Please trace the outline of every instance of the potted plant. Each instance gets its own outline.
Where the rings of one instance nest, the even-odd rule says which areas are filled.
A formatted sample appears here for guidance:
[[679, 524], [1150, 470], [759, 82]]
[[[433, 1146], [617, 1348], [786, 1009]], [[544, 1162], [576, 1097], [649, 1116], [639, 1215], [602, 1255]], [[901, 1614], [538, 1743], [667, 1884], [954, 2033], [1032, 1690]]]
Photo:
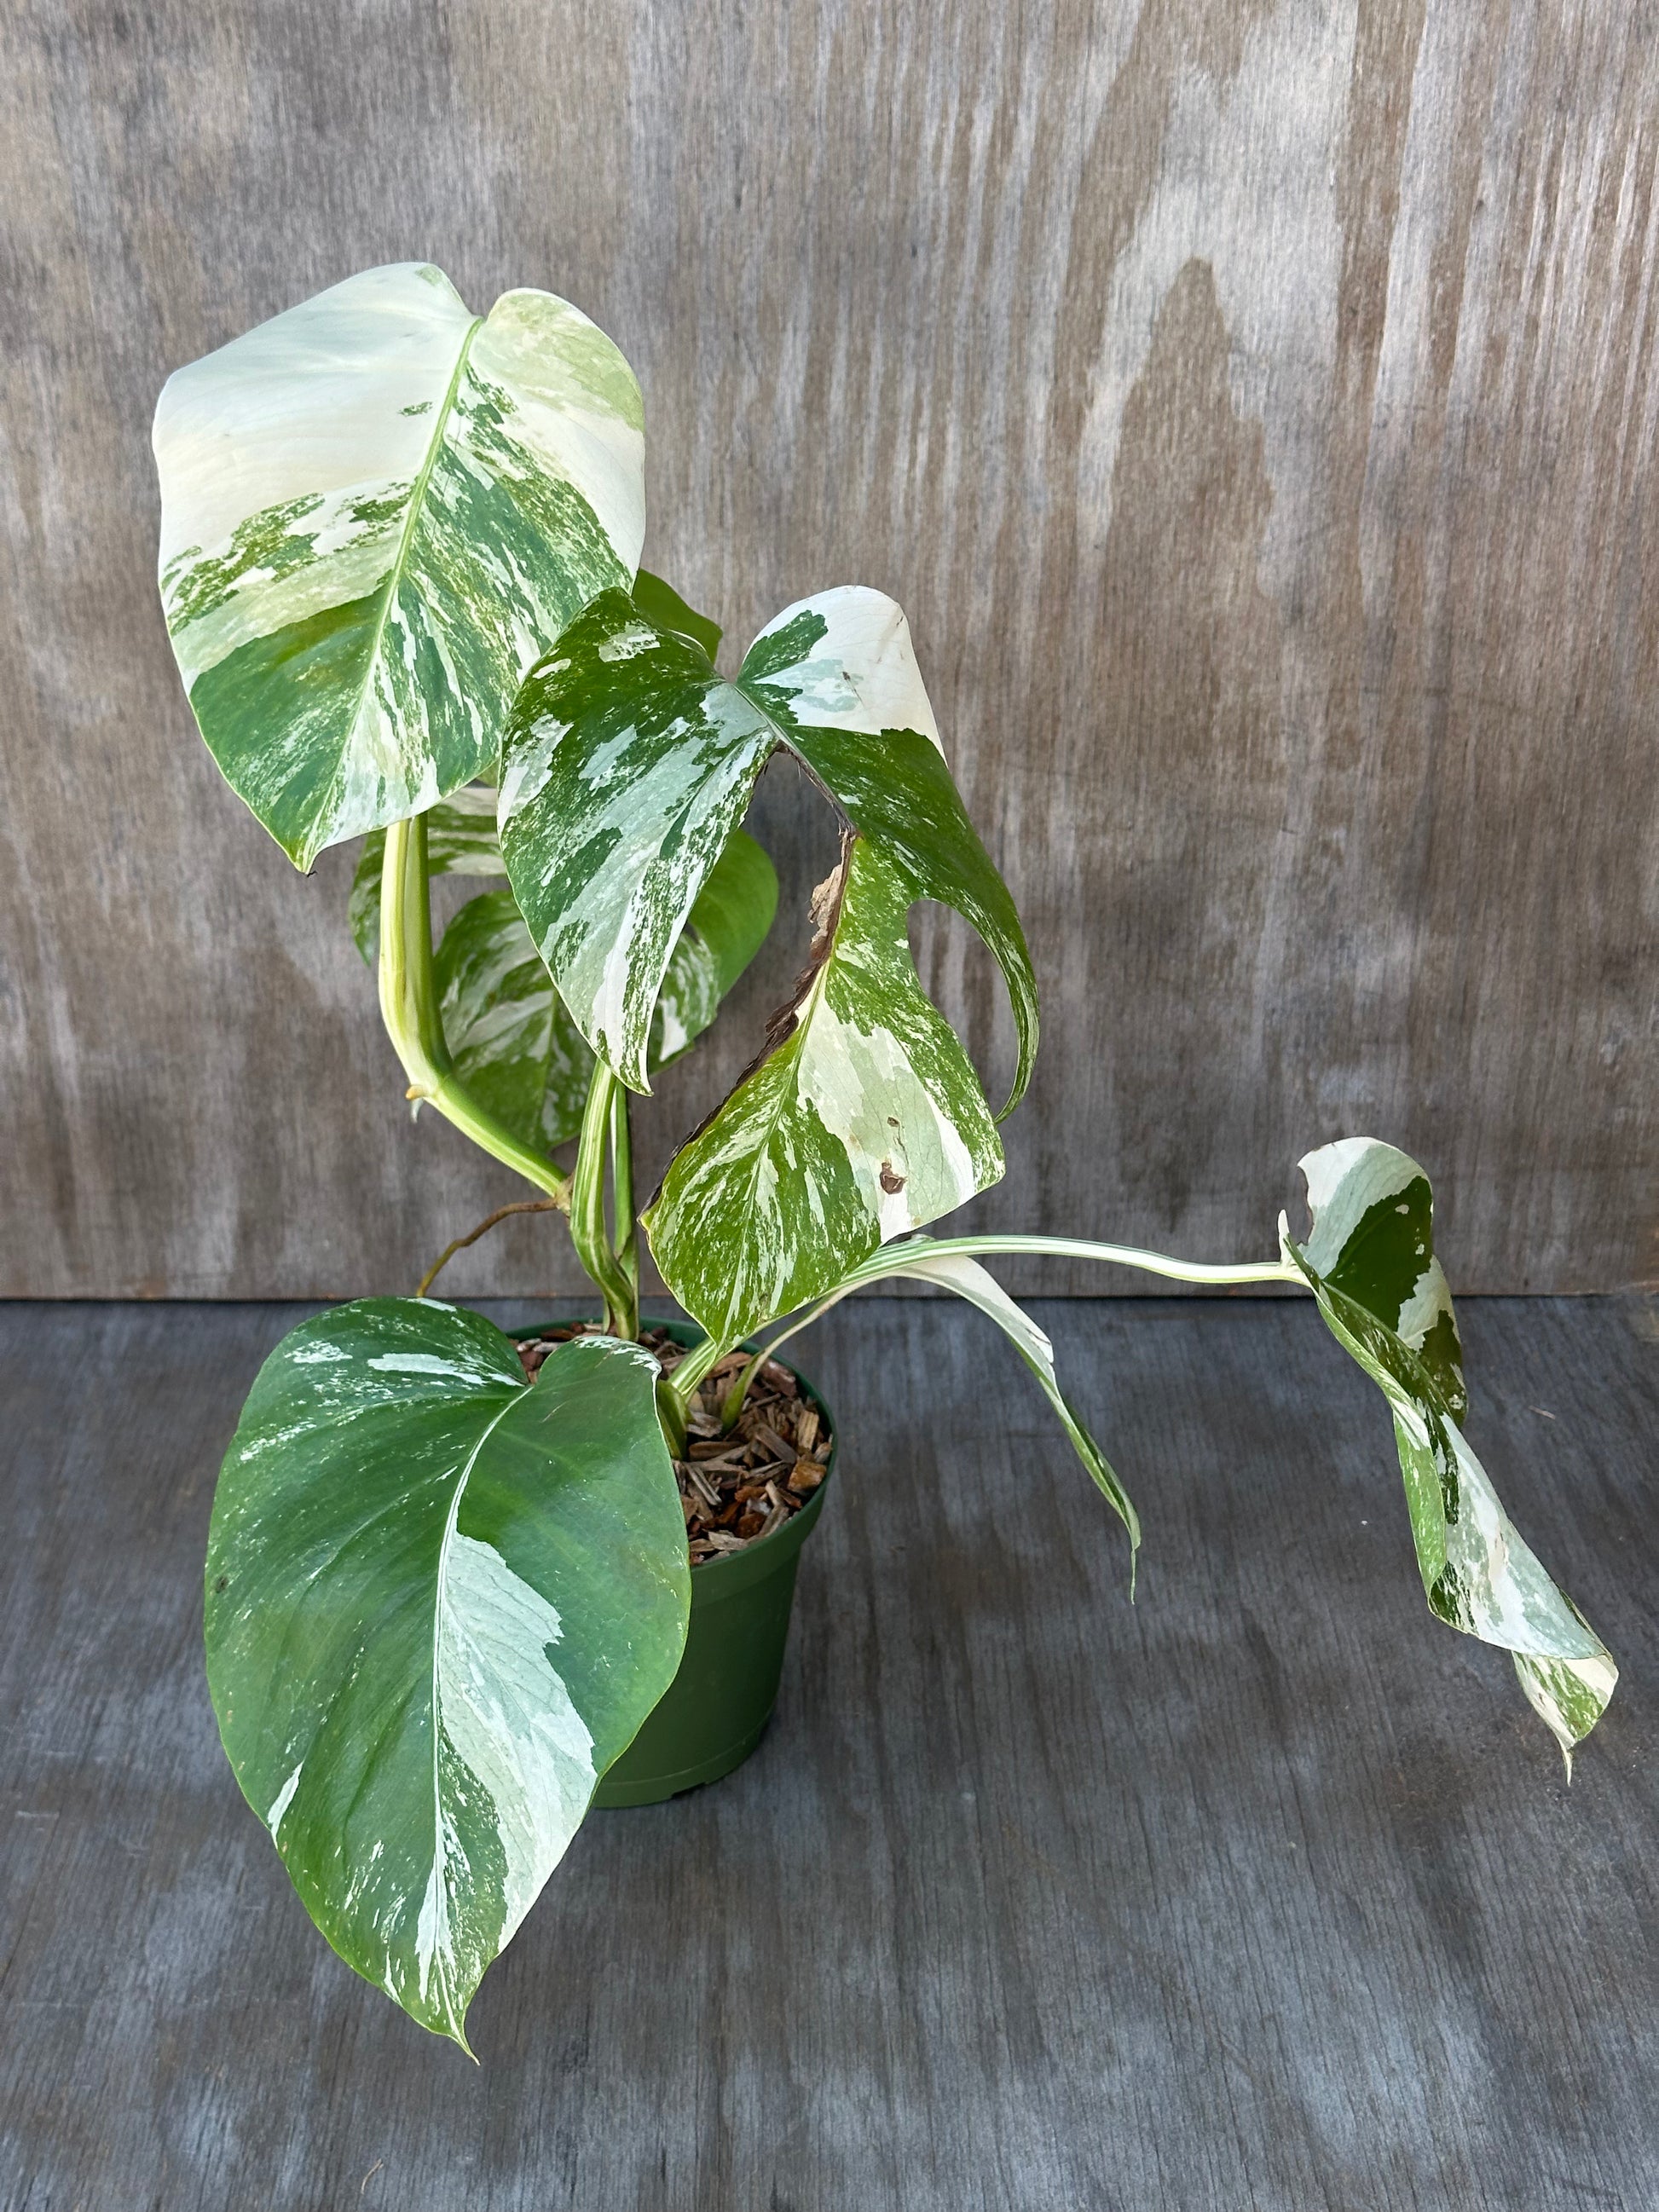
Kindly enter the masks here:
[[[1419, 1568], [1436, 1615], [1510, 1652], [1523, 1689], [1568, 1755], [1605, 1708], [1617, 1674], [1607, 1652], [1518, 1538], [1464, 1436], [1460, 1345], [1421, 1170], [1385, 1143], [1341, 1139], [1304, 1160], [1313, 1228], [1258, 1264], [1207, 1267], [1074, 1238], [920, 1234], [1002, 1174], [1000, 1123], [1025, 1091], [1037, 1042], [1037, 990], [1014, 904], [960, 804], [900, 609], [874, 591], [833, 589], [787, 608], [757, 635], [732, 678], [715, 669], [719, 630], [637, 566], [644, 530], [642, 407], [627, 362], [578, 310], [541, 292], [513, 291], [475, 318], [435, 268], [374, 269], [266, 323], [169, 379], [157, 410], [161, 597], [199, 727], [230, 784], [301, 870], [331, 843], [365, 836], [351, 909], [413, 1103], [428, 1104], [532, 1186], [523, 1205], [563, 1215], [603, 1319], [520, 1340], [427, 1292], [341, 1304], [291, 1331], [260, 1370], [219, 1478], [205, 1579], [208, 1673], [226, 1752], [312, 1916], [340, 1954], [425, 2026], [463, 2042], [466, 2005], [606, 1784], [623, 1802], [722, 1769], [750, 1747], [771, 1700], [797, 1550], [823, 1499], [832, 1433], [827, 1407], [773, 1357], [784, 1340], [857, 1288], [905, 1276], [954, 1291], [994, 1320], [1020, 1350], [1092, 1480], [1139, 1542], [1130, 1498], [1059, 1388], [1048, 1342], [980, 1264], [997, 1252], [1080, 1255], [1194, 1282], [1301, 1288], [1389, 1401]], [[707, 1028], [772, 922], [776, 879], [742, 822], [757, 775], [782, 749], [841, 818], [842, 860], [814, 896], [809, 963], [747, 1073], [680, 1149], [636, 1220], [628, 1100]], [[965, 915], [999, 960], [1016, 1016], [1018, 1066], [1000, 1116], [913, 969], [906, 917], [924, 897]], [[717, 1742], [687, 1743], [671, 1691], [696, 1666], [748, 1706]], [[639, 1231], [695, 1327], [641, 1335]], [[428, 884], [445, 871], [502, 879], [464, 905], [434, 948]]]

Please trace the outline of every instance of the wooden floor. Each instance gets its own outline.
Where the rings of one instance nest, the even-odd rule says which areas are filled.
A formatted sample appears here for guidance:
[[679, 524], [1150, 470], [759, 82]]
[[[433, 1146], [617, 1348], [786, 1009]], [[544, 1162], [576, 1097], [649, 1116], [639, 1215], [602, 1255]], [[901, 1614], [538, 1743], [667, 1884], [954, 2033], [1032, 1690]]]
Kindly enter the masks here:
[[296, 1307], [0, 1307], [0, 2200], [7, 2212], [1479, 2212], [1659, 2207], [1659, 1781], [1654, 1758], [1659, 1340], [1640, 1303], [1480, 1302], [1464, 1307], [1475, 1440], [1516, 1519], [1617, 1652], [1625, 1681], [1571, 1787], [1501, 1656], [1435, 1626], [1422, 1604], [1384, 1408], [1300, 1303], [1109, 1301], [1041, 1306], [1075, 1395], [1139, 1500], [1147, 1529], [1138, 1602], [1127, 1601], [1124, 1547], [1011, 1352], [981, 1319], [939, 1304], [870, 1300], [833, 1316], [802, 1355], [842, 1414], [842, 1470], [803, 1568], [793, 1650], [772, 1732], [738, 1775], [666, 1807], [594, 1814], [472, 2011], [477, 2069], [351, 1975], [313, 1931], [219, 1753], [199, 1656], [199, 1577], [214, 1473], [248, 1381]]

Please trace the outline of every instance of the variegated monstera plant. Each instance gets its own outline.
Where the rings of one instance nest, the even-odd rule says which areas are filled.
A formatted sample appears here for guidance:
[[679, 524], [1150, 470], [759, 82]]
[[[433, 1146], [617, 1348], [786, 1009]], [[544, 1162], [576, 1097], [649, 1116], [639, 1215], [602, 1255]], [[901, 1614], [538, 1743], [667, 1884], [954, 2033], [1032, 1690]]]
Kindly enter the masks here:
[[[687, 1631], [690, 1569], [673, 1466], [691, 1393], [717, 1359], [774, 1319], [805, 1323], [860, 1286], [911, 1276], [959, 1293], [1006, 1331], [1046, 1392], [1085, 1466], [1139, 1542], [1133, 1505], [1057, 1385], [1048, 1342], [979, 1264], [999, 1251], [1090, 1257], [1195, 1282], [1299, 1285], [1388, 1398], [1429, 1606], [1447, 1624], [1510, 1650], [1523, 1691], [1568, 1753], [1602, 1711], [1616, 1678], [1610, 1656], [1515, 1532], [1464, 1436], [1460, 1345], [1421, 1170], [1384, 1143], [1351, 1138], [1304, 1160], [1313, 1231], [1262, 1264], [1209, 1267], [1069, 1238], [918, 1235], [1003, 1173], [1000, 1119], [913, 968], [906, 917], [921, 898], [952, 907], [984, 938], [1007, 979], [1019, 1042], [1010, 1111], [1027, 1085], [1037, 1036], [1036, 988], [1016, 910], [955, 789], [901, 610], [876, 591], [840, 587], [785, 609], [727, 678], [714, 665], [720, 632], [637, 566], [644, 533], [642, 406], [627, 361], [582, 313], [545, 293], [512, 291], [476, 318], [436, 268], [374, 269], [264, 325], [169, 380], [155, 423], [163, 501], [161, 586], [173, 646], [201, 731], [229, 783], [301, 869], [341, 840], [366, 839], [350, 912], [414, 1100], [430, 1103], [561, 1212], [605, 1307], [607, 1331], [560, 1345], [528, 1384], [512, 1342], [486, 1319], [419, 1294], [340, 1305], [293, 1330], [259, 1372], [225, 1463], [214, 1510], [205, 1595], [209, 1678], [229, 1760], [315, 1921], [342, 1956], [428, 2027], [462, 2040], [469, 1999], [567, 1848], [597, 1785], [674, 1677]], [[750, 1072], [675, 1156], [641, 1220], [661, 1275], [707, 1336], [665, 1382], [641, 1345], [628, 1097], [697, 1038], [769, 929], [777, 892], [770, 862], [741, 826], [758, 774], [777, 751], [793, 756], [841, 819], [842, 862], [815, 896], [811, 965]], [[441, 871], [498, 879], [457, 912], [434, 951], [428, 881]]]

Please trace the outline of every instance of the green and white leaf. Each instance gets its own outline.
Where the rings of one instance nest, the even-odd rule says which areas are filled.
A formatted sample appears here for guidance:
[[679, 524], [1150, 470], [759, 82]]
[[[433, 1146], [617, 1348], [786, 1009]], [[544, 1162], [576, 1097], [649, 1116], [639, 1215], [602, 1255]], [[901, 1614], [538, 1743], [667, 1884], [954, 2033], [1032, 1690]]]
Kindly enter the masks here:
[[1373, 1139], [1349, 1139], [1326, 1146], [1302, 1160], [1314, 1225], [1304, 1246], [1296, 1245], [1281, 1218], [1284, 1253], [1311, 1287], [1329, 1330], [1383, 1391], [1390, 1407], [1419, 1564], [1431, 1608], [1446, 1624], [1510, 1651], [1523, 1692], [1553, 1731], [1566, 1759], [1605, 1711], [1619, 1676], [1613, 1658], [1571, 1601], [1559, 1589], [1506, 1516], [1486, 1472], [1461, 1433], [1467, 1402], [1457, 1330], [1447, 1281], [1432, 1249], [1432, 1194], [1424, 1171], [1403, 1152]]
[[963, 1254], [936, 1251], [927, 1238], [918, 1237], [875, 1254], [767, 1346], [765, 1357], [774, 1357], [781, 1345], [811, 1325], [840, 1300], [878, 1282], [900, 1278], [930, 1282], [960, 1296], [992, 1318], [1009, 1338], [1048, 1398], [1080, 1462], [1123, 1522], [1130, 1537], [1133, 1586], [1133, 1558], [1141, 1542], [1140, 1523], [1133, 1504], [1100, 1448], [1075, 1413], [1059, 1385], [1050, 1339], [978, 1262]]
[[735, 684], [720, 678], [706, 653], [683, 632], [652, 623], [623, 591], [602, 594], [531, 674], [514, 707], [503, 750], [500, 818], [503, 854], [520, 905], [569, 1007], [592, 1047], [633, 1089], [646, 1090], [647, 1040], [660, 982], [676, 939], [771, 750], [783, 744], [804, 762], [908, 893], [954, 906], [985, 936], [1008, 976], [1021, 1042], [1012, 1106], [1024, 1088], [1036, 1042], [1036, 997], [1029, 957], [1011, 899], [967, 818], [949, 775], [902, 611], [881, 593], [847, 587], [788, 608], [756, 641]]
[[631, 369], [611, 342], [570, 304], [539, 291], [507, 292], [484, 319], [472, 316], [442, 273], [428, 264], [400, 264], [354, 276], [172, 375], [159, 401], [153, 435], [162, 497], [159, 582], [173, 648], [200, 729], [228, 781], [298, 866], [308, 869], [325, 847], [421, 811], [494, 765], [504, 718], [524, 672], [589, 599], [633, 577], [644, 530], [642, 409]]
[[[453, 874], [484, 878], [506, 876], [495, 826], [496, 795], [494, 787], [477, 785], [462, 787], [427, 811], [428, 875]], [[348, 905], [348, 920], [362, 957], [372, 968], [378, 956], [380, 904], [386, 833], [383, 828], [371, 832], [365, 839], [354, 874]]]
[[901, 868], [868, 839], [848, 837], [841, 866], [814, 896], [814, 960], [793, 1006], [775, 1020], [767, 1054], [675, 1157], [644, 1219], [664, 1280], [709, 1334], [723, 1343], [741, 1339], [766, 1320], [825, 1295], [881, 1244], [951, 1210], [1001, 1176], [1001, 1144], [975, 1073], [954, 1035], [919, 986], [906, 929], [911, 888]]
[[788, 606], [759, 634], [745, 658], [738, 684], [767, 713], [783, 741], [803, 760], [861, 836], [879, 848], [915, 899], [934, 899], [963, 915], [999, 961], [1011, 998], [1018, 1041], [1018, 1065], [1001, 1120], [1018, 1103], [1029, 1083], [1038, 1036], [1038, 998], [1029, 952], [1013, 901], [973, 827], [952, 780], [902, 611], [881, 592], [842, 586]]
[[[595, 1059], [565, 1007], [535, 947], [509, 887], [470, 900], [452, 919], [437, 949], [434, 967], [444, 1033], [459, 1078], [474, 1097], [521, 1142], [548, 1150], [578, 1136]], [[770, 860], [758, 842], [741, 830], [735, 831], [704, 886], [665, 975], [650, 1045], [653, 1071], [687, 1051], [715, 1018], [720, 1003], [763, 942], [775, 908], [778, 883]]]
[[431, 1301], [383, 1299], [343, 1306], [306, 1321], [276, 1347], [258, 1376], [218, 1481], [205, 1578], [209, 1683], [228, 1756], [313, 1919], [341, 1956], [428, 2027], [465, 2045], [465, 2014], [481, 1977], [523, 1918], [582, 1819], [599, 1778], [627, 1746], [678, 1670], [690, 1599], [682, 1513], [654, 1407], [655, 1362], [639, 1347], [590, 1337], [558, 1346], [528, 1387], [511, 1341], [483, 1318]]

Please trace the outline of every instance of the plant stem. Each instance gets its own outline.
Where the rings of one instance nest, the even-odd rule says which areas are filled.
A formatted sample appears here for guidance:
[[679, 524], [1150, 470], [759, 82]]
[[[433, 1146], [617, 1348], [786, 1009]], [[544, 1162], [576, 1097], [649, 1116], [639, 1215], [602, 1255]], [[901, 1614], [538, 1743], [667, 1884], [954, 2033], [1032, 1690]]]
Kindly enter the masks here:
[[[1178, 1260], [1152, 1251], [1084, 1240], [1031, 1235], [988, 1233], [924, 1242], [927, 1257], [1030, 1254], [1081, 1258], [1140, 1270], [1170, 1279], [1200, 1284], [1236, 1285], [1282, 1282], [1305, 1287], [1304, 1278], [1285, 1260], [1237, 1264], [1217, 1265]], [[850, 1271], [845, 1284], [854, 1285], [893, 1271], [893, 1262], [901, 1261], [905, 1247], [902, 1244], [884, 1248]]]
[[1285, 1283], [1305, 1289], [1305, 1279], [1286, 1261], [1226, 1265], [1183, 1261], [1146, 1249], [1034, 1235], [998, 1235], [994, 1233], [937, 1240], [920, 1239], [914, 1249], [902, 1243], [885, 1247], [851, 1270], [840, 1285], [754, 1355], [733, 1379], [720, 1405], [722, 1425], [728, 1430], [736, 1421], [757, 1370], [786, 1340], [807, 1328], [834, 1304], [864, 1285], [904, 1271], [907, 1249], [930, 1258], [1029, 1254], [1083, 1258], [1137, 1269], [1174, 1279], [1220, 1285]]
[[418, 816], [387, 828], [382, 882], [379, 976], [381, 1017], [409, 1079], [408, 1098], [428, 1103], [476, 1143], [544, 1193], [558, 1210], [568, 1210], [571, 1179], [521, 1143], [473, 1099], [456, 1076], [441, 1029], [431, 942], [425, 817]]
[[619, 1082], [613, 1088], [611, 1109], [610, 1139], [613, 1246], [635, 1297], [637, 1334], [637, 1299], [640, 1276], [638, 1226], [635, 1214], [631, 1142], [630, 1098], [626, 1086]]
[[422, 1279], [415, 1292], [416, 1298], [426, 1297], [434, 1279], [454, 1255], [476, 1242], [505, 1218], [521, 1213], [560, 1210], [557, 1200], [550, 1199], [515, 1201], [496, 1209], [468, 1233], [449, 1243]]
[[613, 1124], [613, 1093], [623, 1087], [602, 1060], [595, 1065], [587, 1095], [570, 1194], [570, 1233], [581, 1264], [605, 1297], [606, 1332], [632, 1340], [638, 1336], [638, 1292], [611, 1241], [605, 1218], [605, 1175]]

